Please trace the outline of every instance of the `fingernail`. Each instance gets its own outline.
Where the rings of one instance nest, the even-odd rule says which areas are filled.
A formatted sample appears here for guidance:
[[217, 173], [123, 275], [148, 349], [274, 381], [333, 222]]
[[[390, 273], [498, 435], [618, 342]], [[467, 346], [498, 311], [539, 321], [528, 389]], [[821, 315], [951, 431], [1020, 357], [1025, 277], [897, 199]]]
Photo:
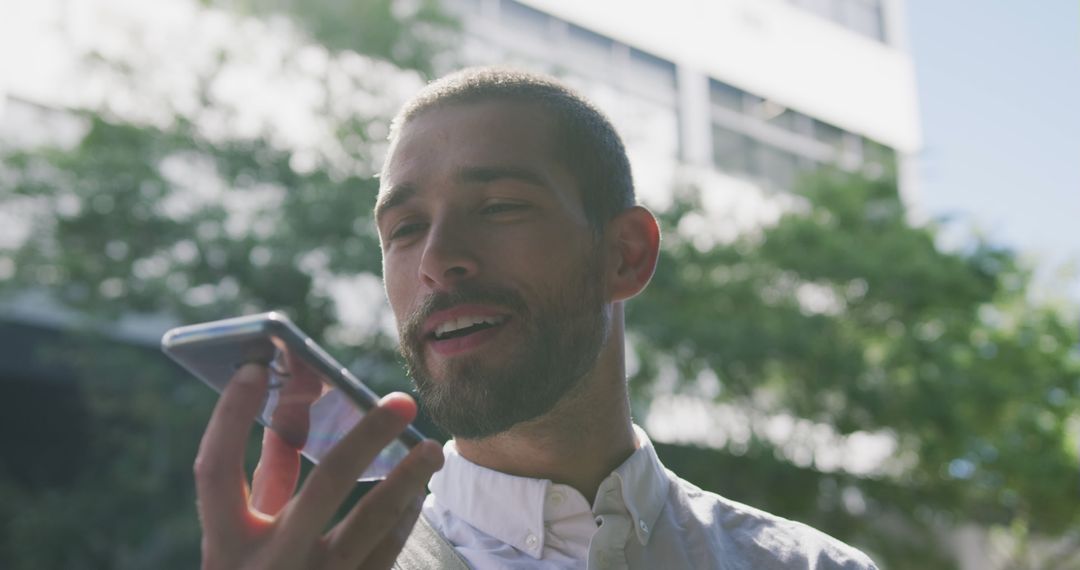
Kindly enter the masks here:
[[410, 398], [408, 395], [402, 392], [391, 392], [383, 396], [379, 401], [379, 406], [383, 405], [394, 400], [398, 400], [403, 398]]

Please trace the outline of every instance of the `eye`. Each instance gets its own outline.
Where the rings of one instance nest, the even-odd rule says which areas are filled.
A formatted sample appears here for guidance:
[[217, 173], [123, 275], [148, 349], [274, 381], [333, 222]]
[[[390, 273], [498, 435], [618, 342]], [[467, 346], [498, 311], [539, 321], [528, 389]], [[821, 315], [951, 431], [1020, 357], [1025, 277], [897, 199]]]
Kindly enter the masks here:
[[408, 223], [404, 223], [398, 226], [390, 233], [389, 238], [390, 240], [394, 240], [404, 238], [423, 230], [426, 224], [419, 222], [410, 222]]

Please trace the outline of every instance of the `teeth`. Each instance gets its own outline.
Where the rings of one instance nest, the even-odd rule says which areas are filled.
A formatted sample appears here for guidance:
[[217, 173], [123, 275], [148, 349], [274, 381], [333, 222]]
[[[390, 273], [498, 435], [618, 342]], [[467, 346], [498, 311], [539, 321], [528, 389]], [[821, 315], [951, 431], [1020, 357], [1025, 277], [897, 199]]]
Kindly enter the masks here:
[[439, 337], [451, 332], [479, 324], [483, 324], [498, 325], [505, 321], [507, 317], [501, 316], [464, 316], [454, 319], [448, 320], [437, 327], [434, 332], [435, 336]]

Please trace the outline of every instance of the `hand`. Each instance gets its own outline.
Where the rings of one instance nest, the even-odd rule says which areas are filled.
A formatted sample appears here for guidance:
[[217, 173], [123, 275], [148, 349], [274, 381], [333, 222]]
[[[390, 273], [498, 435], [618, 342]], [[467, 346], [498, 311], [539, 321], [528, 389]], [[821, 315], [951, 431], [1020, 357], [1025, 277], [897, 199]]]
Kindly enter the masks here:
[[264, 434], [263, 450], [250, 493], [243, 465], [245, 441], [265, 395], [268, 375], [265, 366], [250, 363], [240, 369], [221, 395], [200, 445], [194, 467], [200, 520], [203, 528], [203, 569], [283, 569], [390, 568], [416, 521], [424, 489], [432, 474], [442, 466], [442, 450], [433, 440], [418, 444], [387, 478], [367, 493], [339, 524], [324, 533], [324, 529], [355, 484], [357, 478], [384, 447], [394, 439], [416, 415], [416, 404], [409, 396], [399, 393], [388, 395], [332, 449], [312, 471], [297, 494], [300, 461], [298, 451], [267, 429]]

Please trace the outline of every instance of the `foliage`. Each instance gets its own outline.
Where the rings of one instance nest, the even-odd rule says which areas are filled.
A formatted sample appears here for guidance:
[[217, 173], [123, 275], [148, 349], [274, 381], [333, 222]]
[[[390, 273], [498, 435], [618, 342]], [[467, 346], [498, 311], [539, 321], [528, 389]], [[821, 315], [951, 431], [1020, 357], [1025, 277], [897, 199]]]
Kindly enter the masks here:
[[[90, 112], [87, 135], [71, 150], [48, 149], [14, 153], [7, 160], [13, 176], [4, 201], [22, 204], [32, 225], [27, 241], [8, 253], [17, 269], [9, 285], [19, 291], [32, 286], [48, 288], [57, 301], [84, 312], [112, 319], [131, 312], [172, 315], [184, 322], [212, 319], [220, 315], [276, 308], [286, 309], [304, 328], [321, 334], [333, 320], [332, 300], [314, 284], [316, 270], [347, 274], [378, 271], [378, 245], [369, 228], [377, 182], [370, 178], [349, 177], [337, 182], [323, 169], [301, 174], [290, 167], [291, 153], [272, 148], [262, 140], [211, 142], [201, 138], [183, 121], [173, 130], [111, 122]], [[221, 197], [200, 202], [167, 173], [172, 162], [186, 169], [204, 169], [224, 187]]]
[[[190, 465], [213, 398], [211, 392], [195, 382], [181, 381], [177, 369], [148, 349], [75, 334], [39, 345], [25, 357], [29, 360], [63, 362], [69, 376], [61, 382], [12, 383], [10, 390], [32, 388], [40, 398], [23, 400], [16, 416], [24, 419], [15, 434], [5, 433], [5, 440], [29, 439], [34, 452], [20, 457], [0, 476], [0, 517], [4, 530], [0, 544], [0, 566], [23, 569], [84, 568], [190, 568], [198, 566], [199, 529], [195, 517]], [[47, 464], [48, 472], [38, 468], [55, 444], [68, 451]], [[43, 428], [57, 431], [46, 440], [38, 434]], [[61, 400], [72, 400], [71, 405], [57, 406]]]
[[443, 10], [442, 4], [436, 0], [369, 0], [359, 1], [337, 0], [248, 0], [240, 3], [203, 0], [204, 4], [222, 4], [260, 14], [284, 14], [299, 25], [321, 44], [333, 50], [346, 50], [386, 59], [404, 68], [416, 70], [431, 78], [437, 66], [450, 64], [445, 59], [451, 52], [449, 48], [460, 24]]
[[[1019, 523], [1034, 534], [1057, 537], [1080, 524], [1075, 507], [1077, 446], [1069, 431], [1080, 404], [1080, 359], [1076, 325], [1055, 308], [1036, 304], [1027, 298], [1028, 275], [1011, 251], [979, 241], [963, 251], [944, 251], [935, 245], [935, 228], [909, 224], [893, 181], [828, 172], [804, 181], [796, 205], [773, 226], [706, 248], [678, 231], [668, 231], [660, 267], [648, 291], [628, 308], [643, 366], [632, 382], [639, 397], [651, 396], [650, 380], [666, 367], [674, 370], [686, 390], [712, 377], [717, 400], [771, 415], [788, 414], [827, 426], [841, 436], [858, 432], [888, 434], [896, 443], [895, 453], [871, 477], [846, 480], [861, 497], [862, 520], [880, 535], [860, 539], [871, 547], [897, 535], [897, 520], [911, 533], [930, 539], [954, 522], [1006, 527]], [[800, 504], [825, 500], [819, 486], [808, 480], [805, 484], [774, 486], [758, 505], [813, 518]], [[787, 456], [785, 445], [757, 429], [748, 448], [760, 455]], [[663, 215], [663, 224], [671, 229], [699, 211], [690, 192], [679, 205]], [[907, 567], [906, 554], [898, 553], [894, 567]]]
[[[391, 66], [336, 46], [336, 51], [305, 43], [285, 24], [262, 25], [247, 17], [228, 16], [224, 23], [236, 28], [239, 40], [220, 34], [223, 15], [201, 16], [184, 13], [185, 21], [206, 43], [190, 49], [200, 55], [177, 63], [146, 36], [171, 32], [128, 24], [128, 42], [145, 42], [153, 58], [140, 53], [106, 54], [92, 46], [83, 62], [92, 79], [112, 85], [105, 99], [86, 109], [43, 110], [50, 122], [79, 133], [72, 142], [5, 150], [0, 170], [0, 217], [25, 238], [0, 243], [1, 293], [45, 292], [48, 300], [106, 322], [135, 314], [191, 322], [272, 309], [284, 310], [308, 333], [330, 345], [365, 340], [385, 360], [393, 344], [382, 334], [384, 303], [378, 290], [367, 286], [362, 299], [345, 299], [371, 313], [365, 324], [341, 324], [335, 302], [346, 283], [377, 282], [381, 259], [371, 214], [378, 185], [375, 175], [384, 147], [390, 114], [404, 95], [418, 87], [420, 79], [397, 66], [424, 67], [392, 49], [372, 49], [374, 56], [395, 63]], [[427, 55], [440, 48], [437, 39], [422, 40], [410, 26], [418, 22], [451, 33], [455, 24], [427, 1], [391, 14], [388, 2], [367, 2], [356, 8], [369, 11], [357, 30], [377, 29]], [[344, 18], [331, 12], [353, 4], [325, 2], [305, 8], [306, 18]], [[255, 3], [236, 6], [263, 15], [288, 6]], [[271, 91], [285, 89], [285, 81], [292, 97], [251, 100]], [[251, 112], [247, 107], [288, 106], [289, 112]], [[187, 76], [178, 89], [158, 90], [176, 75]]]
[[[140, 319], [193, 322], [274, 309], [284, 310], [306, 331], [356, 369], [381, 391], [407, 384], [381, 323], [385, 303], [378, 286], [355, 288], [355, 284], [377, 284], [381, 258], [371, 215], [378, 183], [373, 175], [383, 149], [389, 110], [397, 105], [395, 89], [416, 89], [416, 76], [351, 52], [329, 53], [316, 46], [271, 45], [265, 51], [284, 51], [276, 79], [316, 96], [309, 128], [324, 138], [315, 141], [292, 138], [287, 125], [269, 122], [252, 126], [243, 101], [228, 100], [226, 85], [250, 53], [253, 24], [245, 20], [240, 45], [219, 45], [209, 67], [181, 70], [175, 60], [132, 54], [129, 61], [91, 52], [85, 68], [111, 78], [112, 96], [83, 110], [38, 110], [77, 135], [71, 142], [0, 150], [0, 218], [7, 229], [0, 247], [0, 295], [5, 313], [29, 304], [48, 311], [57, 306], [85, 317], [86, 327], [44, 339], [19, 355], [18, 374], [4, 373], [7, 402], [4, 447], [27, 453], [0, 464], [0, 568], [189, 568], [197, 565], [199, 536], [191, 480], [191, 463], [214, 397], [210, 390], [182, 374], [155, 348], [114, 341], [100, 333]], [[409, 35], [420, 32], [398, 13], [391, 22], [384, 18], [389, 2], [373, 2], [361, 28], [384, 35], [351, 40], [388, 42], [377, 56], [424, 72], [431, 69], [423, 60], [439, 47]], [[353, 286], [349, 303], [370, 311], [369, 324], [342, 323], [336, 303], [344, 286]], [[192, 91], [152, 92], [168, 74], [188, 76]], [[428, 2], [410, 18], [437, 19]], [[26, 334], [37, 329], [14, 327], [3, 334]], [[140, 112], [165, 107], [169, 116]], [[390, 49], [406, 41], [413, 51]], [[150, 34], [135, 27], [135, 40]], [[210, 26], [192, 33], [209, 37]]]

